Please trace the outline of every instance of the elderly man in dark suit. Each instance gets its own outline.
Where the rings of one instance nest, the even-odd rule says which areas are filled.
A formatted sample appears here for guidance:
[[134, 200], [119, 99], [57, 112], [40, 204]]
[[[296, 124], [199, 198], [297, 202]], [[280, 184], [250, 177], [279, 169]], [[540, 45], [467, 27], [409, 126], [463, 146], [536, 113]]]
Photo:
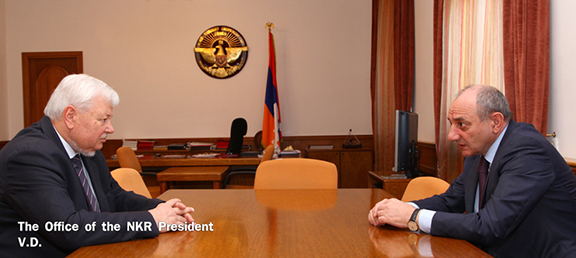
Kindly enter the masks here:
[[[398, 227], [424, 231], [433, 235], [464, 239], [478, 246], [495, 257], [576, 257], [576, 177], [561, 155], [531, 124], [514, 122], [506, 99], [502, 93], [493, 87], [481, 85], [473, 85], [462, 90], [451, 105], [448, 116], [451, 127], [447, 138], [457, 144], [465, 157], [462, 174], [453, 182], [445, 193], [410, 203], [405, 203], [395, 199], [387, 199], [376, 204], [369, 214], [369, 221], [374, 225], [382, 225], [389, 224]], [[484, 180], [482, 174], [487, 174]]]
[[[194, 220], [189, 213], [194, 210], [175, 199], [164, 202], [158, 199], [151, 199], [123, 190], [111, 176], [104, 157], [100, 151], [108, 135], [114, 132], [110, 119], [113, 115], [113, 107], [120, 103], [117, 93], [102, 81], [87, 75], [69, 75], [62, 80], [52, 95], [44, 111], [46, 116], [37, 123], [19, 132], [0, 152], [0, 240], [0, 254], [7, 257], [62, 257], [83, 246], [115, 242], [155, 236], [159, 234], [158, 222], [163, 222], [171, 224], [190, 223]], [[135, 226], [129, 229], [128, 224]]]

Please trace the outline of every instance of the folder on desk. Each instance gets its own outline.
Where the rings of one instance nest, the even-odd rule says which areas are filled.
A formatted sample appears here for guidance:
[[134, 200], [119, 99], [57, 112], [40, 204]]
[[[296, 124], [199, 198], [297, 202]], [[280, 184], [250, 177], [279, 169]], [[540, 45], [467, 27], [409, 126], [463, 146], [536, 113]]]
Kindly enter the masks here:
[[216, 145], [216, 149], [222, 149], [226, 150], [228, 148], [229, 142], [230, 141], [221, 140], [217, 140], [215, 144]]
[[213, 143], [203, 142], [190, 142], [186, 145], [188, 145], [189, 150], [211, 150], [214, 145]]
[[260, 152], [256, 151], [244, 151], [246, 152], [241, 152], [241, 157], [252, 158], [257, 158], [259, 156]]
[[186, 150], [186, 144], [169, 144], [168, 146], [168, 150]]
[[154, 141], [148, 140], [139, 140], [137, 144], [137, 150], [153, 150], [154, 145]]

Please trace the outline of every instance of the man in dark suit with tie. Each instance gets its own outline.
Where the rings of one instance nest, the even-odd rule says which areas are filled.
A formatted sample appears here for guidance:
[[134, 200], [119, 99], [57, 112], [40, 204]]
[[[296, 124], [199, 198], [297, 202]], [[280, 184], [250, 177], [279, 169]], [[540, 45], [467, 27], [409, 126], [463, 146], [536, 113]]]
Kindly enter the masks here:
[[117, 93], [102, 81], [87, 75], [69, 75], [62, 80], [52, 95], [44, 111], [46, 116], [37, 123], [19, 132], [0, 152], [0, 240], [0, 256], [13, 257], [63, 257], [80, 247], [157, 236], [159, 232], [158, 223], [163, 222], [170, 224], [192, 223], [193, 219], [189, 213], [194, 210], [175, 199], [164, 202], [158, 199], [151, 199], [123, 190], [111, 176], [104, 157], [100, 151], [108, 135], [114, 132], [110, 119], [113, 115], [113, 107], [120, 103]]
[[[513, 120], [507, 101], [503, 94], [493, 87], [481, 85], [473, 85], [462, 90], [451, 105], [447, 118], [451, 124], [448, 139], [455, 142], [465, 157], [462, 174], [453, 182], [445, 193], [406, 204], [396, 199], [387, 199], [376, 204], [369, 214], [369, 221], [374, 225], [382, 225], [389, 224], [398, 227], [419, 230], [434, 235], [464, 239], [476, 245], [495, 257], [576, 257], [576, 177], [561, 155], [531, 124], [518, 123]], [[486, 179], [480, 179], [484, 173]]]

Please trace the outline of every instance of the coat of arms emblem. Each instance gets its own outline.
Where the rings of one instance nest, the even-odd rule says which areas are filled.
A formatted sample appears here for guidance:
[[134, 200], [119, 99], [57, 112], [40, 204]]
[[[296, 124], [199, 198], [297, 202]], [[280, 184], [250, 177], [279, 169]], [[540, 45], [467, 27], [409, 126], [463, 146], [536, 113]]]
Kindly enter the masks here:
[[241, 34], [232, 28], [225, 26], [215, 26], [207, 30], [200, 36], [194, 49], [197, 63], [202, 71], [212, 77], [221, 79], [230, 77], [238, 73], [245, 65], [248, 55], [248, 47]]

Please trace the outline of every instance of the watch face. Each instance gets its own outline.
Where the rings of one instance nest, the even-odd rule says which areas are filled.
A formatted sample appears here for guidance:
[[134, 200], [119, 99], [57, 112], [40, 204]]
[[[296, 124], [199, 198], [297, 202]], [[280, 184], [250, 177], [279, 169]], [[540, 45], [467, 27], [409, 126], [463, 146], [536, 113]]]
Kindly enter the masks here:
[[413, 221], [409, 221], [408, 224], [408, 228], [412, 231], [416, 231], [418, 230], [418, 226], [416, 222]]

